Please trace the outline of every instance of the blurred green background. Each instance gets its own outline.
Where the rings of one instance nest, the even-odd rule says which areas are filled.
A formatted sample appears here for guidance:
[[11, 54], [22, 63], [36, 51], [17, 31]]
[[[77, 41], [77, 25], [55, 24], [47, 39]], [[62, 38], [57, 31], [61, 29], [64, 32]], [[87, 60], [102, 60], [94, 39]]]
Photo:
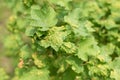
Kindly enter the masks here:
[[3, 1], [4, 0], [0, 0], [0, 54], [1, 52], [0, 57], [3, 53], [3, 42], [4, 38], [7, 33], [6, 27], [5, 23], [7, 22], [7, 18], [9, 17], [10, 11], [9, 10], [5, 5]]
[[[11, 74], [13, 71], [12, 63], [12, 59], [9, 57], [5, 55], [6, 49], [4, 47], [3, 41], [4, 41], [7, 35], [8, 33], [9, 35], [9, 33], [6, 27], [8, 26], [6, 24], [10, 14], [11, 13], [10, 10], [9, 10], [4, 2], [4, 0], [0, 0], [0, 69], [3, 69], [6, 71], [4, 72], [8, 72], [6, 73]], [[0, 71], [1, 74], [1, 70]]]

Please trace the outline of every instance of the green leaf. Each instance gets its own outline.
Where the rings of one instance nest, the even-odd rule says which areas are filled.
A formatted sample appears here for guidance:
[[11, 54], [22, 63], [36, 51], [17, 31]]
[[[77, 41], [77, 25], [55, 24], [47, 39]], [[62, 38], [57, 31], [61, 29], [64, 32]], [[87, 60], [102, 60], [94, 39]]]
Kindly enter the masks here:
[[105, 15], [105, 11], [101, 9], [96, 1], [88, 1], [90, 2], [85, 2], [87, 3], [83, 4], [83, 7], [81, 7], [83, 10], [83, 15], [82, 15], [83, 17], [85, 13], [88, 14], [84, 16], [86, 17], [93, 18], [97, 21], [98, 20]]
[[73, 0], [57, 0], [59, 1], [53, 0], [48, 0], [51, 2], [57, 5], [59, 5], [63, 7], [65, 7], [65, 9], [69, 9], [69, 2]]
[[80, 11], [80, 10], [81, 9], [77, 8], [75, 9], [66, 16], [64, 18], [65, 22], [66, 22], [72, 26], [77, 27], [79, 26], [79, 21], [80, 15], [79, 17]]
[[40, 27], [41, 29], [41, 31], [45, 31], [49, 29], [51, 27], [56, 25], [57, 21], [56, 17], [56, 13], [53, 8], [49, 6], [49, 7], [45, 5], [43, 6], [45, 7], [40, 7], [37, 5], [33, 5], [31, 8], [31, 19], [32, 19], [30, 24], [31, 26]]
[[32, 69], [28, 72], [23, 74], [22, 78], [21, 76], [19, 80], [49, 80], [49, 71], [46, 69], [38, 69], [34, 68]]
[[77, 73], [81, 73], [83, 70], [82, 61], [76, 57], [68, 57], [66, 60], [66, 62], [72, 66], [72, 68], [71, 66], [72, 70], [76, 72]]
[[120, 48], [118, 47], [116, 47], [116, 52], [120, 57]]
[[110, 62], [111, 60], [111, 59], [110, 55], [113, 54], [115, 47], [113, 44], [106, 44], [108, 45], [104, 45], [100, 47], [100, 52], [98, 56], [98, 58], [99, 60], [105, 62], [103, 61], [107, 62]]
[[109, 67], [113, 69], [113, 71], [111, 73], [110, 77], [113, 78], [115, 78], [115, 80], [119, 80], [120, 78], [119, 74], [120, 76], [120, 57], [117, 57], [116, 59], [112, 61], [109, 65], [111, 66]]
[[60, 80], [69, 80], [67, 79], [71, 80], [75, 80], [76, 73], [70, 69], [68, 68], [63, 74]]
[[119, 27], [115, 22], [113, 19], [109, 19], [105, 21], [103, 19], [106, 29], [109, 29], [107, 30], [114, 28], [118, 28]]
[[115, 79], [116, 80], [120, 80], [120, 70], [118, 69], [114, 69], [114, 71], [112, 71], [110, 77]]
[[114, 60], [110, 63], [111, 68], [116, 69], [120, 69], [120, 57], [116, 57], [118, 58], [114, 58], [116, 59]]
[[88, 36], [90, 32], [93, 32], [95, 30], [90, 26], [94, 26], [93, 25], [90, 21], [86, 20], [87, 21], [83, 20], [80, 21], [79, 19], [81, 18], [80, 13], [81, 15], [81, 9], [79, 8], [77, 8], [75, 9], [68, 14], [68, 15], [64, 17], [65, 22], [67, 22], [70, 26], [71, 24], [71, 28], [76, 35], [77, 36]]
[[27, 27], [26, 31], [25, 32], [26, 35], [29, 36], [33, 36], [35, 34], [36, 30], [36, 28], [32, 27]]
[[95, 37], [90, 37], [86, 38], [82, 40], [79, 42], [78, 53], [76, 55], [83, 60], [86, 61], [88, 60], [88, 56], [97, 56], [100, 51], [98, 45], [97, 47], [97, 43], [95, 39], [93, 38]]
[[55, 60], [54, 65], [54, 66], [58, 68], [57, 72], [58, 74], [61, 73], [66, 72], [64, 71], [68, 68], [68, 64], [66, 62], [66, 57], [65, 56], [63, 57], [59, 57]]
[[20, 50], [19, 56], [24, 59], [30, 58], [32, 54], [32, 52], [28, 45], [24, 45]]

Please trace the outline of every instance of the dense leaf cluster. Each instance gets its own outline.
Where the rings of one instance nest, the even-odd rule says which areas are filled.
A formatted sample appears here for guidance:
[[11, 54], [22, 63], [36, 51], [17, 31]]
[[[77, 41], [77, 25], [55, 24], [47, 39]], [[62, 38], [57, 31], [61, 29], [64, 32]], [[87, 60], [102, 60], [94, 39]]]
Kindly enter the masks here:
[[[12, 33], [6, 38], [5, 42], [5, 46], [8, 50], [7, 54], [10, 56], [15, 56], [19, 67], [16, 67], [15, 74], [13, 80], [120, 80], [120, 42], [120, 0], [6, 0], [8, 6], [12, 9], [13, 15], [10, 16], [8, 23], [8, 30]], [[20, 60], [19, 62], [18, 57]]]

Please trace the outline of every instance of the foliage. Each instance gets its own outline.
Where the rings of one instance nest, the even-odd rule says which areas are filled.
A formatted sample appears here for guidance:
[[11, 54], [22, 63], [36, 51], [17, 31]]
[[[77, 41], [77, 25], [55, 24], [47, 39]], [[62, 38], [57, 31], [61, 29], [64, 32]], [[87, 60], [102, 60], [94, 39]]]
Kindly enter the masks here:
[[0, 68], [0, 74], [1, 72], [0, 76], [0, 80], [8, 80], [9, 76], [5, 73], [4, 69]]
[[5, 41], [5, 46], [8, 51], [7, 55], [16, 57], [17, 61], [15, 73], [13, 80], [120, 80], [120, 63], [119, 65], [120, 57], [120, 14], [119, 16], [120, 10], [120, 0], [56, 0], [5, 0], [7, 4], [11, 9], [13, 13], [10, 17], [8, 23], [8, 29], [11, 33]]

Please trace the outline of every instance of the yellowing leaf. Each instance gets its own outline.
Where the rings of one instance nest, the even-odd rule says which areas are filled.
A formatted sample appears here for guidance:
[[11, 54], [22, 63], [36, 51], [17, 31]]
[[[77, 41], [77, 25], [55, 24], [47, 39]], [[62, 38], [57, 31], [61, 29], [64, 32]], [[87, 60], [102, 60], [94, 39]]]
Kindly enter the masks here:
[[41, 39], [40, 45], [45, 47], [46, 49], [49, 45], [50, 46], [55, 50], [58, 51], [58, 50], [62, 45], [64, 40], [67, 35], [67, 33], [63, 31], [65, 30], [64, 26], [60, 27], [52, 27], [49, 31], [47, 36], [42, 40]]

